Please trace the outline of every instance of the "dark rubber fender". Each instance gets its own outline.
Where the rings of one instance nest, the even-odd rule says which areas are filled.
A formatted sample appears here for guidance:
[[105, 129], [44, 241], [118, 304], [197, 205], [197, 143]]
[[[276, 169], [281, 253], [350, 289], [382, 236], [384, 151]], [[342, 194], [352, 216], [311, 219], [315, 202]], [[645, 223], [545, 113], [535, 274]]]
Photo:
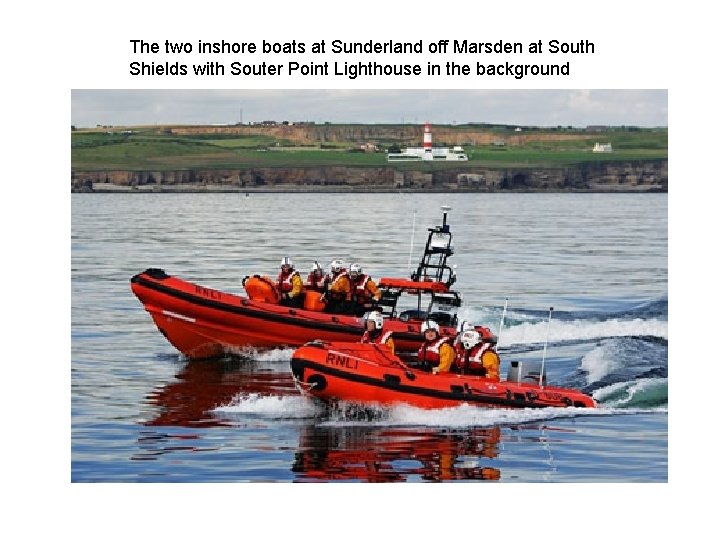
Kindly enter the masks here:
[[325, 390], [327, 386], [327, 382], [326, 378], [322, 375], [318, 374], [313, 374], [308, 378], [307, 383], [313, 385], [312, 389], [317, 391], [321, 391]]

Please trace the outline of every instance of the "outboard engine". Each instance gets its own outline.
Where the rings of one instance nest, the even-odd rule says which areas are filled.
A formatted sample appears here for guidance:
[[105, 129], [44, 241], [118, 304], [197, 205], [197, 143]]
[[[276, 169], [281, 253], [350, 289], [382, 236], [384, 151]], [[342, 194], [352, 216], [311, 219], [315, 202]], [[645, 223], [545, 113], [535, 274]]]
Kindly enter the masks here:
[[[534, 384], [540, 386], [540, 367], [534, 364], [536, 362], [526, 361], [511, 361], [507, 374], [507, 382]], [[546, 379], [546, 373], [544, 373], [542, 385], [545, 386], [547, 382]]]

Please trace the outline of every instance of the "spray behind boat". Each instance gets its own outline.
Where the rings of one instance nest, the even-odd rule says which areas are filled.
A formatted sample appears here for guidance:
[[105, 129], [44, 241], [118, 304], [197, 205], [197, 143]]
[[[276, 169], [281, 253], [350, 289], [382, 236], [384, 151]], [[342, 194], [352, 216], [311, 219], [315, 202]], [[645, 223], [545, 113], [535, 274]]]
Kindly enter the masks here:
[[546, 338], [544, 344], [541, 364], [539, 370], [534, 361], [511, 361], [508, 369], [507, 382], [513, 382], [535, 384], [543, 388], [547, 385], [547, 374], [545, 370], [545, 363], [550, 331], [550, 324], [554, 307], [550, 307], [548, 317]]

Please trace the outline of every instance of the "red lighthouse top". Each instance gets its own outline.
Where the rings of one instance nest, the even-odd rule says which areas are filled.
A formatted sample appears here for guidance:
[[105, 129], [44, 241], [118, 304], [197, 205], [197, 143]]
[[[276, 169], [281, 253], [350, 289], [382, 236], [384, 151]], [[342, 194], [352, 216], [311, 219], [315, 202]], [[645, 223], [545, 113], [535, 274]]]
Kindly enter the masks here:
[[430, 123], [426, 121], [424, 128], [423, 145], [426, 154], [428, 157], [431, 152], [432, 144], [432, 136], [430, 128]]

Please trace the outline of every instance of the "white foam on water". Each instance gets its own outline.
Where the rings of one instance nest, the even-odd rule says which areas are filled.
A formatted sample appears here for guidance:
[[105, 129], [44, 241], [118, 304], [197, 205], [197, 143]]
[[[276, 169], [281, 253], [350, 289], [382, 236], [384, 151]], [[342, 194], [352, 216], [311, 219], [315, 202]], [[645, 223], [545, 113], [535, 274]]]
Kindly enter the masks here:
[[262, 395], [253, 393], [236, 395], [229, 404], [217, 407], [212, 412], [224, 415], [240, 416], [251, 415], [277, 419], [300, 418], [311, 418], [317, 416], [323, 408], [311, 400], [299, 395], [295, 396], [280, 396]]
[[467, 306], [457, 309], [458, 320], [467, 322], [473, 325], [489, 326], [493, 332], [497, 332], [499, 327], [501, 317], [502, 309], [498, 312], [496, 308], [481, 307], [475, 306], [474, 307]]
[[279, 348], [267, 350], [257, 352], [253, 357], [254, 360], [258, 362], [268, 362], [275, 363], [279, 362], [288, 363], [290, 362], [295, 349], [291, 348]]
[[248, 346], [243, 347], [230, 347], [225, 350], [230, 354], [244, 358], [248, 358], [258, 362], [272, 362], [276, 363], [283, 362], [289, 362], [295, 349], [289, 348], [257, 349], [259, 348]]
[[[487, 408], [464, 404], [455, 407], [430, 410], [418, 408], [407, 405], [397, 405], [393, 407], [374, 409], [381, 413], [371, 423], [375, 425], [394, 426], [437, 426], [450, 427], [491, 426], [501, 424], [514, 424], [535, 422], [559, 418], [568, 418], [582, 416], [613, 414], [613, 411], [602, 408], [590, 409], [570, 407], [566, 408], [522, 409], [505, 409]], [[367, 424], [368, 420], [332, 419], [323, 423], [327, 425], [345, 425]]]
[[[611, 408], [622, 407], [626, 405], [635, 403], [642, 402], [644, 397], [651, 396], [658, 392], [667, 392], [668, 378], [652, 378], [650, 379], [639, 379], [635, 380], [618, 382], [596, 390], [593, 394], [593, 398], [597, 401], [602, 403], [604, 407]], [[667, 405], [659, 407], [653, 407], [653, 411], [660, 412], [667, 411]]]
[[[667, 412], [667, 408], [617, 408], [623, 403], [605, 403], [593, 409], [569, 407], [565, 408], [521, 409], [503, 409], [487, 408], [464, 404], [455, 407], [430, 410], [418, 408], [408, 405], [398, 405], [391, 407], [364, 406], [360, 408], [373, 411], [373, 415], [362, 414], [358, 417], [351, 414], [332, 415], [328, 420], [326, 407], [303, 396], [274, 396], [255, 394], [241, 394], [234, 397], [230, 404], [214, 408], [212, 412], [221, 416], [230, 418], [257, 417], [268, 419], [288, 419], [292, 420], [315, 419], [319, 425], [343, 427], [368, 425], [387, 426], [484, 427], [498, 425], [531, 423], [562, 418], [639, 414], [645, 414], [649, 412]], [[354, 410], [355, 406], [347, 404], [347, 410]], [[626, 385], [630, 383], [618, 383], [618, 385]]]
[[[579, 340], [589, 340], [601, 338], [639, 336], [651, 336], [668, 339], [668, 321], [653, 319], [647, 320], [639, 319], [627, 320], [611, 319], [613, 320], [601, 321], [578, 320], [572, 321], [551, 321], [549, 336], [551, 342]], [[536, 343], [544, 343], [548, 332], [548, 326], [546, 321], [539, 322], [529, 322], [503, 329], [500, 338], [499, 346], [504, 347], [512, 345]]]
[[595, 348], [585, 355], [581, 360], [581, 368], [588, 373], [587, 378], [588, 383], [592, 383], [600, 380], [611, 372], [621, 367], [621, 361], [617, 354], [610, 353], [606, 346], [602, 345]]

